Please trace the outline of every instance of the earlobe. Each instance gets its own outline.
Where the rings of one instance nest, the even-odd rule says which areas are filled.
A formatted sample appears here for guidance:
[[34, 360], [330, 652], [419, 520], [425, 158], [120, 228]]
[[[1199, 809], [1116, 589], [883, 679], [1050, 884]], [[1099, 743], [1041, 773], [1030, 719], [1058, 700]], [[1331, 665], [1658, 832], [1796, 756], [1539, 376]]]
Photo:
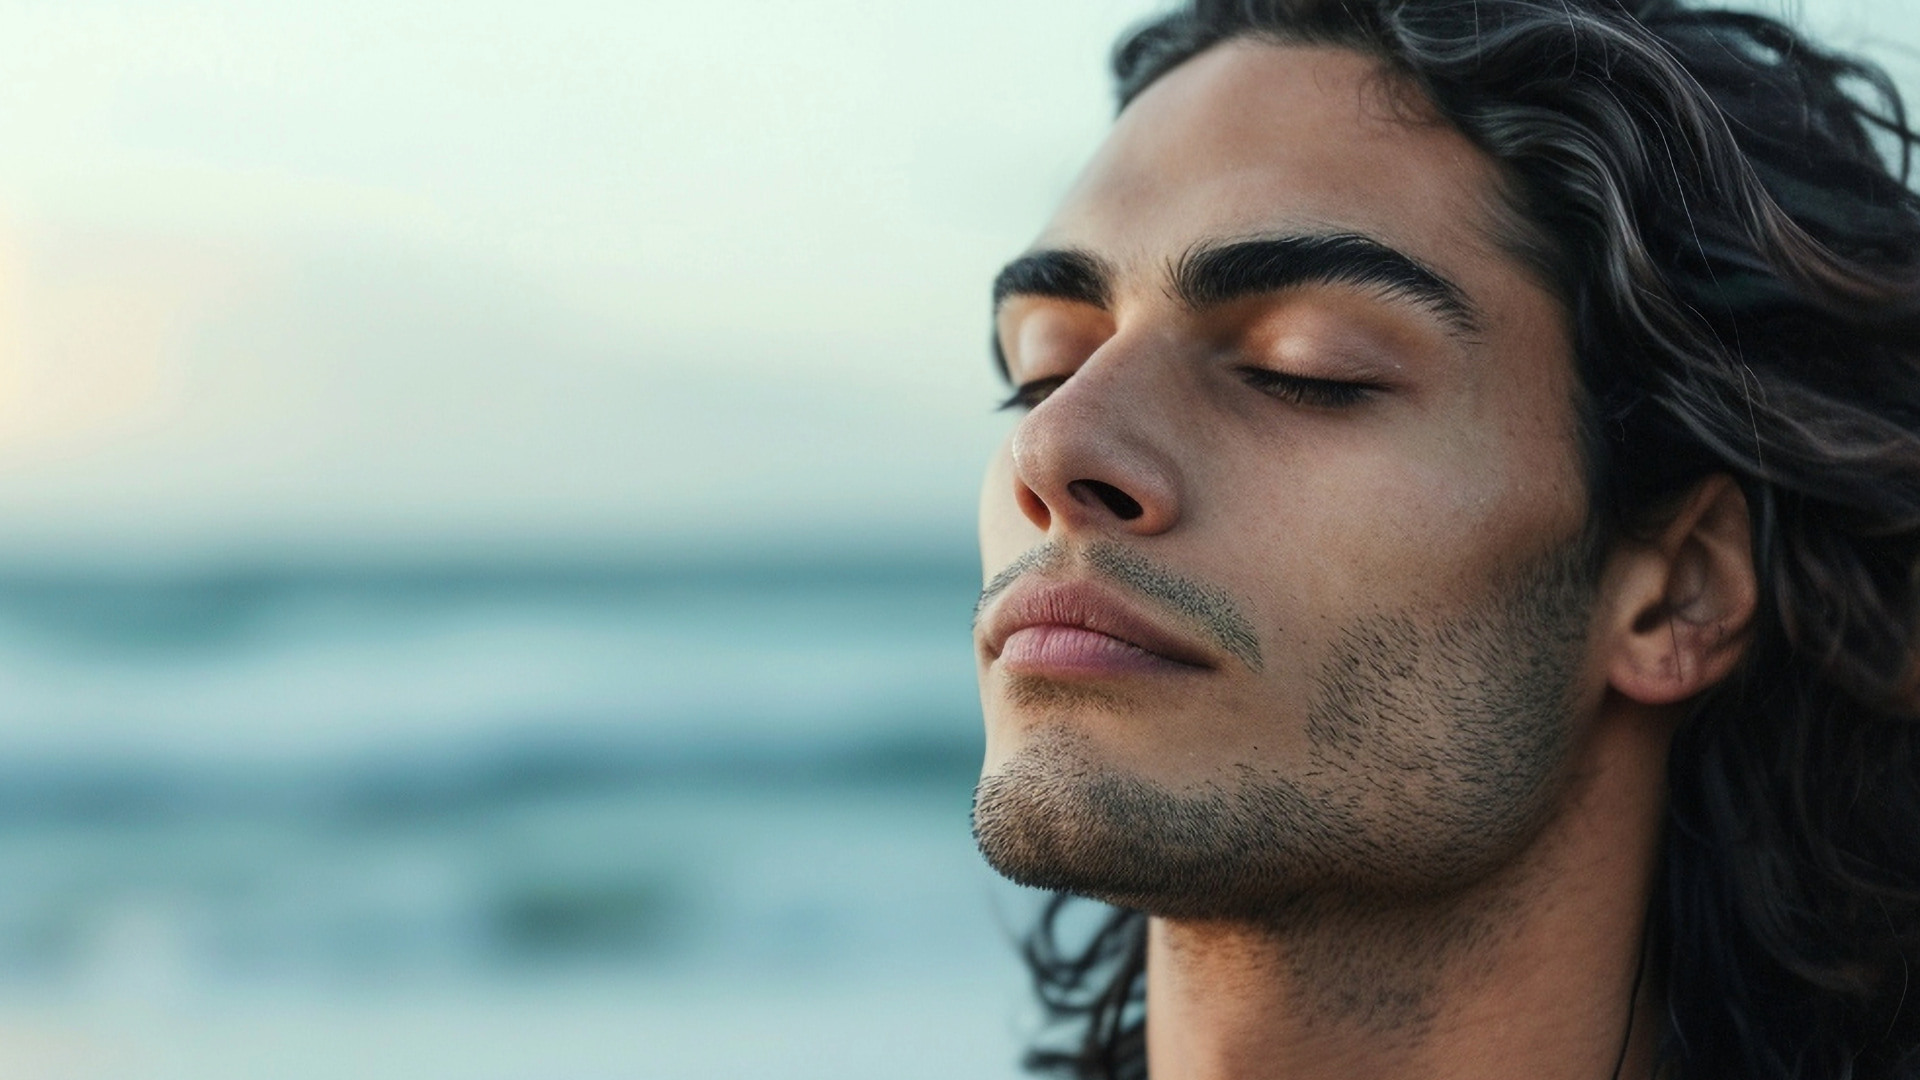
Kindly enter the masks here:
[[1744, 493], [1730, 477], [1719, 473], [1698, 484], [1653, 541], [1624, 543], [1610, 556], [1602, 588], [1608, 607], [1604, 631], [1610, 638], [1608, 683], [1625, 697], [1651, 706], [1682, 702], [1716, 685], [1735, 669], [1746, 649], [1758, 601], [1757, 579], [1752, 555], [1751, 526]]

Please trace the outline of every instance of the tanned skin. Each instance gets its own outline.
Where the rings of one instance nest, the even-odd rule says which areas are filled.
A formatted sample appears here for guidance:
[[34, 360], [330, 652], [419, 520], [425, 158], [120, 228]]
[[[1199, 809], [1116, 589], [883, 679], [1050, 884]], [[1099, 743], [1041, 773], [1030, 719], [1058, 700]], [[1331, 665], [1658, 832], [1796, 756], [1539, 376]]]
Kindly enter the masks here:
[[1148, 1058], [1154, 1080], [1576, 1078], [1649, 1076], [1660, 987], [1637, 977], [1662, 821], [1667, 746], [1688, 702], [1737, 666], [1756, 601], [1747, 509], [1735, 484], [1716, 476], [1692, 491], [1655, 532], [1591, 549], [1568, 319], [1562, 304], [1500, 240], [1507, 223], [1498, 168], [1371, 59], [1342, 49], [1241, 42], [1217, 46], [1164, 76], [1134, 101], [997, 299], [998, 345], [1025, 411], [987, 472], [980, 534], [988, 585], [975, 627], [989, 748], [975, 815], [982, 851], [1008, 876], [1148, 911]]

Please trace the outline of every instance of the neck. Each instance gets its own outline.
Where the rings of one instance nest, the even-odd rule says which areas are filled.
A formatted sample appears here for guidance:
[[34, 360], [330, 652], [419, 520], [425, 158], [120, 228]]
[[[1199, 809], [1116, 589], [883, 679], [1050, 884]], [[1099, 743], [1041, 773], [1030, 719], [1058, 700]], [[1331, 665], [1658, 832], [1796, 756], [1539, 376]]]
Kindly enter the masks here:
[[1416, 901], [1372, 902], [1335, 894], [1302, 897], [1262, 924], [1153, 918], [1149, 926], [1147, 966], [1148, 1070], [1155, 1080], [1329, 1080], [1363, 1077], [1379, 1080], [1500, 1080], [1644, 1080], [1652, 1074], [1661, 998], [1651, 971], [1641, 978], [1646, 912], [1658, 860], [1664, 765], [1663, 725], [1644, 721], [1596, 738], [1558, 812], [1529, 846], [1498, 873], [1467, 888]]

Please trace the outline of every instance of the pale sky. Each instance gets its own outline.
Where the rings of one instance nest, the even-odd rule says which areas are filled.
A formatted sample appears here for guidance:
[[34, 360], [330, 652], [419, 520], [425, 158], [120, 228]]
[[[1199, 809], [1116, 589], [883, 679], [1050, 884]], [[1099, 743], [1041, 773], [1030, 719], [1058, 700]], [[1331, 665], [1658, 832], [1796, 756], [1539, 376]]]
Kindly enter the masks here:
[[[582, 549], [956, 536], [966, 545], [980, 465], [1002, 429], [986, 354], [986, 285], [996, 267], [1027, 244], [1110, 117], [1104, 55], [1118, 30], [1159, 6], [1142, 0], [749, 1], [726, 4], [409, 0], [16, 2], [0, 7], [0, 366], [0, 558], [216, 558], [224, 554]], [[1900, 0], [1805, 0], [1806, 17], [1834, 44], [1862, 46], [1913, 85], [1920, 28]]]

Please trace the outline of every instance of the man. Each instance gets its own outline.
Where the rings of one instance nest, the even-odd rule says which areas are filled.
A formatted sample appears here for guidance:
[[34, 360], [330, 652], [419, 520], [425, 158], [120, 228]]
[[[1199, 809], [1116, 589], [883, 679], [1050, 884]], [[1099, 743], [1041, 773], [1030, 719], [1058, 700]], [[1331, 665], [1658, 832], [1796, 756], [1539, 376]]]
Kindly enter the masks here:
[[1689, 10], [1669, 0], [1195, 0], [1126, 38], [1115, 53], [1122, 109], [1109, 137], [1034, 246], [995, 283], [996, 348], [1022, 415], [984, 483], [981, 538], [988, 579], [975, 625], [988, 742], [974, 825], [986, 858], [1013, 880], [1115, 905], [1088, 938], [1065, 941], [1057, 902], [1028, 946], [1045, 1002], [1072, 1039], [1035, 1051], [1029, 1064], [1069, 1077], [1270, 1078], [1920, 1077], [1920, 758], [1914, 641], [1920, 541], [1920, 202], [1901, 178], [1915, 139], [1885, 78], [1757, 16]]

